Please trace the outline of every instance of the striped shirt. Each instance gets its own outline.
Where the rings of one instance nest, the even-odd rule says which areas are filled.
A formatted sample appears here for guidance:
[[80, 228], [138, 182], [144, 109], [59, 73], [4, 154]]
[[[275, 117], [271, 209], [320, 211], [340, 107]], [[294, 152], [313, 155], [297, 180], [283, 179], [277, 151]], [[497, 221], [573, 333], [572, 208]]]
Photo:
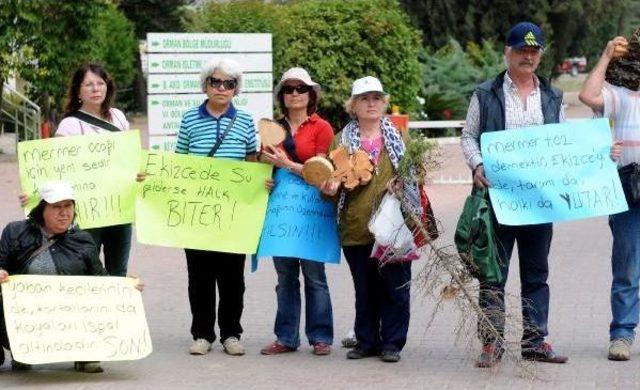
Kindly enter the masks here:
[[199, 106], [190, 109], [184, 113], [178, 135], [175, 149], [176, 153], [207, 156], [215, 144], [218, 138], [222, 136], [235, 116], [235, 120], [213, 157], [244, 160], [246, 156], [256, 153], [257, 146], [255, 125], [252, 117], [248, 113], [237, 109], [231, 103], [225, 113], [218, 118], [211, 115], [206, 108], [207, 100]]
[[634, 162], [640, 163], [640, 92], [630, 90], [626, 88], [605, 83], [602, 89], [602, 93], [604, 100], [604, 112], [598, 114], [613, 121], [612, 129], [615, 140], [623, 142], [621, 155], [617, 162], [619, 166], [624, 166]]
[[[535, 88], [530, 93], [523, 102], [519, 95], [517, 87], [507, 73], [504, 74], [503, 89], [505, 100], [505, 129], [513, 129], [544, 124], [544, 118], [541, 107], [541, 94], [537, 77], [534, 77]], [[473, 169], [483, 162], [480, 149], [480, 136], [482, 132], [480, 128], [480, 112], [479, 101], [475, 92], [471, 99], [467, 114], [465, 126], [462, 130], [461, 140], [461, 144], [468, 166]], [[560, 111], [560, 122], [565, 122], [564, 104]]]

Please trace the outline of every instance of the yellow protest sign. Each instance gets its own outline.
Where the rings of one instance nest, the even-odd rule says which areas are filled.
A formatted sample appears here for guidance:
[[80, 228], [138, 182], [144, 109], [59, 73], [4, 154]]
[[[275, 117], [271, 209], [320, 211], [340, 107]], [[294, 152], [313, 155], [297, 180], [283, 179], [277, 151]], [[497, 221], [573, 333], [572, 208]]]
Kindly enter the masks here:
[[146, 244], [237, 253], [255, 253], [265, 217], [268, 193], [264, 185], [266, 179], [271, 177], [271, 165], [198, 156], [159, 152], [146, 152], [142, 169], [148, 175], [145, 181], [139, 185], [136, 206], [136, 233], [138, 241]]
[[133, 130], [105, 134], [62, 137], [20, 142], [18, 146], [18, 162], [22, 191], [30, 195], [30, 200], [25, 210], [31, 210], [39, 201], [37, 190], [42, 183], [53, 180], [66, 180], [73, 186], [76, 197], [76, 205], [77, 221], [82, 228], [89, 228], [114, 225], [133, 222], [136, 185], [135, 177], [139, 167], [139, 158], [141, 149], [139, 131]]
[[153, 351], [140, 292], [135, 289], [133, 279], [121, 277], [86, 276], [12, 275], [7, 282], [1, 284], [2, 289], [4, 316], [12, 354], [15, 360], [30, 364], [38, 364], [67, 361], [99, 361], [132, 360], [144, 358]]

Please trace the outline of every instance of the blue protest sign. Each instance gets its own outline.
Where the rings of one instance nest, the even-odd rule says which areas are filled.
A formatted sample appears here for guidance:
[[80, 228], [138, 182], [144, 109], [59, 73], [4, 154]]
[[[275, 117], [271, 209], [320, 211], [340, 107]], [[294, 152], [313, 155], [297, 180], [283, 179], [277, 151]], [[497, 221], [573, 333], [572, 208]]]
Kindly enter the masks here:
[[609, 158], [612, 139], [607, 118], [568, 123], [544, 125], [519, 129], [482, 133], [481, 146], [485, 175], [492, 185], [489, 190], [492, 205], [499, 222], [506, 225], [520, 225], [579, 219], [622, 212], [628, 209], [614, 162]]
[[274, 177], [275, 186], [269, 198], [265, 220], [257, 253], [257, 258], [272, 256], [292, 257], [328, 263], [340, 263], [340, 247], [337, 227], [335, 205], [329, 201], [322, 198], [318, 189], [309, 185], [300, 177], [284, 169], [277, 169]]

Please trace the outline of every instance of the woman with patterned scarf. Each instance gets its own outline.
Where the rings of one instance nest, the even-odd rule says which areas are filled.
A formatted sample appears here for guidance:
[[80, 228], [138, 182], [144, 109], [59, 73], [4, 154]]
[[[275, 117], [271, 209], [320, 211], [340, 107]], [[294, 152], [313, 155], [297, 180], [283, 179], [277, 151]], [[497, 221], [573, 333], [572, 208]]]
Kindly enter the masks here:
[[400, 360], [400, 353], [406, 342], [410, 315], [410, 298], [411, 262], [382, 263], [371, 256], [375, 239], [368, 229], [368, 222], [387, 191], [392, 191], [402, 199], [405, 211], [419, 216], [422, 212], [417, 182], [399, 182], [396, 178], [396, 171], [405, 151], [405, 145], [399, 132], [385, 115], [388, 104], [388, 97], [377, 78], [368, 76], [357, 80], [353, 83], [351, 97], [344, 105], [352, 119], [341, 132], [336, 135], [330, 150], [343, 146], [351, 155], [360, 149], [368, 153], [375, 167], [372, 180], [366, 185], [359, 186], [349, 192], [340, 189], [340, 183], [331, 179], [322, 184], [322, 192], [330, 196], [339, 195], [338, 209], [340, 237], [343, 251], [352, 275], [356, 298], [355, 332], [358, 346], [347, 353], [347, 359], [359, 359], [371, 356], [380, 356], [383, 362], [396, 362]]

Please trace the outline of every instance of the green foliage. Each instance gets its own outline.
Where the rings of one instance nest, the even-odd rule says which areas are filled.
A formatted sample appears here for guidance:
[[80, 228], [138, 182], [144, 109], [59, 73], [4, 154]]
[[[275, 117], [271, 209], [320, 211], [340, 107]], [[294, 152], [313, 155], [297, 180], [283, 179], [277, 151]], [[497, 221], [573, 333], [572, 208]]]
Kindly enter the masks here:
[[223, 33], [227, 32], [250, 33], [274, 33], [278, 22], [283, 15], [284, 17], [284, 12], [281, 12], [282, 7], [271, 3], [266, 3], [260, 0], [245, 0], [243, 1], [233, 1], [223, 4], [213, 2], [209, 2], [200, 10], [195, 11], [187, 15], [186, 22], [186, 29], [190, 32], [216, 32]]
[[423, 87], [421, 95], [424, 99], [423, 112], [429, 120], [436, 120], [459, 119], [464, 117], [471, 96], [475, 87], [481, 82], [495, 75], [504, 69], [502, 53], [493, 49], [491, 42], [485, 41], [481, 44], [469, 43], [465, 51], [457, 41], [452, 39], [448, 44], [435, 51], [425, 50], [420, 57], [423, 64]]
[[32, 89], [29, 94], [40, 98], [41, 104], [47, 114], [52, 103], [54, 111], [60, 107], [68, 81], [69, 71], [85, 58], [92, 49], [91, 44], [87, 37], [91, 36], [91, 27], [93, 23], [86, 22], [97, 20], [99, 14], [107, 7], [106, 3], [86, 1], [75, 3], [34, 0], [37, 5], [37, 14], [38, 25], [34, 31], [37, 38], [33, 42], [32, 46], [37, 62], [20, 70], [20, 75], [31, 83]]
[[419, 33], [409, 25], [408, 17], [400, 10], [396, 0], [373, 0], [367, 1], [347, 0], [321, 0], [293, 1], [282, 4], [266, 3], [255, 0], [244, 0], [221, 4], [210, 2], [198, 13], [191, 16], [187, 26], [187, 31], [222, 32], [268, 32], [273, 34], [274, 75], [276, 80], [287, 69], [294, 66], [304, 67], [323, 88], [318, 110], [337, 128], [346, 122], [347, 116], [344, 112], [343, 103], [350, 95], [351, 83], [357, 78], [370, 75], [379, 77], [385, 88], [391, 95], [391, 102], [400, 106], [403, 111], [412, 112], [416, 109], [416, 98], [421, 84], [418, 57], [420, 46]]
[[32, 2], [25, 0], [5, 0], [0, 2], [0, 15], [2, 15], [0, 22], [0, 88], [9, 75], [34, 59], [30, 44], [33, 40], [33, 30], [36, 20], [35, 10]]
[[[401, 0], [402, 5], [411, 17], [413, 23], [423, 31], [423, 44], [429, 47], [439, 47], [445, 44], [451, 37], [463, 43], [487, 40], [498, 42], [502, 46], [509, 28], [517, 22], [528, 20], [540, 25], [545, 33], [548, 47], [540, 68], [541, 74], [549, 76], [555, 66], [567, 57], [583, 55], [589, 58], [592, 65], [608, 40], [625, 30], [628, 22], [637, 23], [640, 6], [633, 0], [595, 0], [591, 1], [575, 0], [530, 0], [526, 2], [485, 0], [470, 2], [466, 0]], [[631, 4], [635, 4], [635, 13], [628, 15]]]
[[178, 32], [182, 31], [182, 21], [186, 12], [186, 0], [120, 0], [118, 3], [118, 9], [135, 25], [135, 36], [139, 39], [146, 39], [147, 32]]
[[[118, 8], [134, 25], [136, 39], [146, 39], [147, 32], [183, 32], [183, 19], [186, 15], [187, 9], [186, 4], [188, 0], [119, 0]], [[146, 111], [146, 81], [143, 74], [142, 64], [140, 58], [136, 53], [133, 58], [135, 59], [135, 70], [134, 79], [128, 86], [120, 81], [119, 96], [118, 101], [125, 104], [129, 110]]]
[[425, 183], [428, 173], [437, 170], [439, 163], [439, 148], [437, 143], [428, 139], [422, 134], [415, 132], [409, 132], [409, 139], [405, 142], [406, 148], [404, 156], [398, 167], [398, 177], [403, 180], [416, 180], [421, 185]]
[[628, 37], [638, 28], [640, 28], [640, 0], [629, 0], [629, 5], [627, 11], [624, 15], [624, 29], [622, 32], [622, 36]]
[[134, 61], [138, 51], [137, 41], [134, 35], [134, 26], [123, 14], [113, 7], [108, 7], [101, 14], [99, 21], [92, 30], [90, 40], [93, 44], [87, 58], [103, 64], [115, 81], [119, 97], [119, 105], [130, 105], [132, 100], [130, 87], [135, 75]]
[[33, 38], [28, 47], [38, 61], [32, 61], [18, 70], [21, 77], [30, 82], [31, 86], [29, 93], [40, 101], [46, 116], [56, 120], [56, 114], [61, 110], [71, 74], [80, 63], [92, 61], [103, 63], [119, 85], [129, 85], [133, 76], [133, 65], [137, 48], [137, 43], [134, 37], [132, 24], [118, 11], [111, 0], [83, 0], [71, 2], [59, 2], [51, 0], [32, 0], [28, 2], [32, 9], [30, 30]]

